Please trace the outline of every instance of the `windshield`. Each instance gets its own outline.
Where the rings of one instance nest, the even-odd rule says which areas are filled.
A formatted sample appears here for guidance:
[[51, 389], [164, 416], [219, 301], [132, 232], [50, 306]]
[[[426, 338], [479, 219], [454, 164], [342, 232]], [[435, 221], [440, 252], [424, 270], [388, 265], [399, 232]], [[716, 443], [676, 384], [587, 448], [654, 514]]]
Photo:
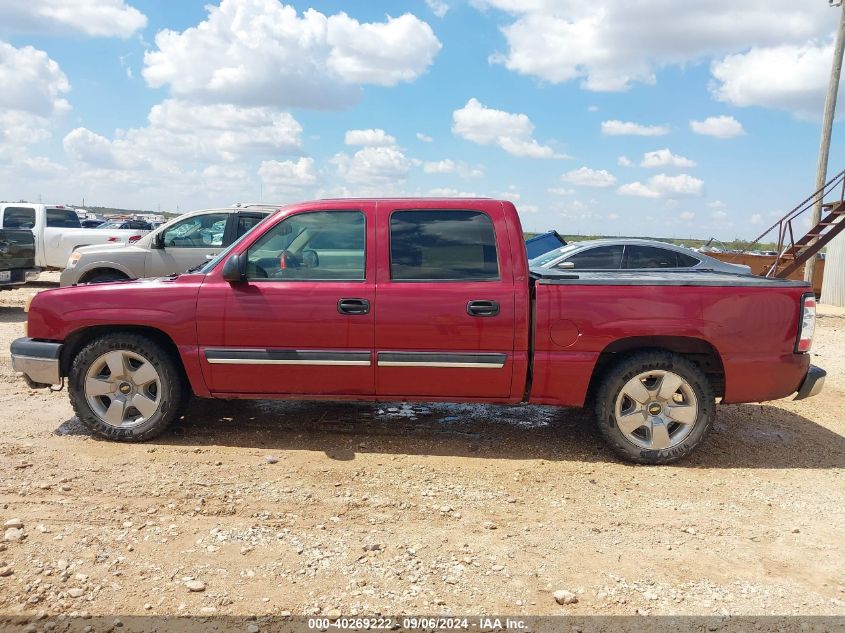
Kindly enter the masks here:
[[565, 246], [539, 256], [533, 259], [529, 260], [529, 267], [541, 267], [544, 265], [576, 250], [581, 244], [577, 242], [572, 242]]

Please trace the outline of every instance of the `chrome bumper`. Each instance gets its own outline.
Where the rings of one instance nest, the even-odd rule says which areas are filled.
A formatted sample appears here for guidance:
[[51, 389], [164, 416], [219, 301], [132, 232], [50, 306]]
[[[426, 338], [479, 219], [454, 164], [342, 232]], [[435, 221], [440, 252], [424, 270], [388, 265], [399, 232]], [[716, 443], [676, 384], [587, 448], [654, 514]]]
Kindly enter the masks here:
[[799, 400], [814, 396], [820, 393], [825, 382], [826, 372], [822, 369], [811, 364], [807, 373], [799, 388], [794, 400]]
[[23, 373], [30, 387], [37, 388], [61, 383], [60, 360], [62, 344], [35, 340], [26, 337], [14, 340], [10, 347], [12, 366], [15, 371]]

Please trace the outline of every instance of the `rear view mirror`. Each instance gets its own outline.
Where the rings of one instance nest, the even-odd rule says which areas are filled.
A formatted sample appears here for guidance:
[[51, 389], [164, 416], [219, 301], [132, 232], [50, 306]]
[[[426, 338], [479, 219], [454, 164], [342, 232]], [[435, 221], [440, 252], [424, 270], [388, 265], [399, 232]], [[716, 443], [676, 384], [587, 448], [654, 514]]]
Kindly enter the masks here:
[[222, 276], [225, 281], [232, 283], [242, 282], [245, 278], [245, 256], [236, 254], [229, 257], [224, 264], [222, 271]]
[[574, 262], [569, 261], [565, 261], [557, 265], [557, 268], [564, 269], [575, 269], [575, 265]]

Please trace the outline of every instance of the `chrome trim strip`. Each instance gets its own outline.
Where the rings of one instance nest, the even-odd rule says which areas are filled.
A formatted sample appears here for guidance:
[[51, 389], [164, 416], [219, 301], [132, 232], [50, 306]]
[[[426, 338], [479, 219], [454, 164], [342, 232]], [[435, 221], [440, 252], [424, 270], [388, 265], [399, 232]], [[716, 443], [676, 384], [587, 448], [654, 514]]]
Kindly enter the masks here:
[[500, 369], [504, 367], [504, 363], [491, 363], [447, 362], [413, 362], [391, 361], [378, 361], [378, 366], [383, 367], [429, 367], [452, 368], [471, 368], [494, 369]]
[[233, 364], [256, 365], [316, 365], [331, 366], [371, 366], [371, 361], [314, 360], [297, 360], [275, 359], [258, 359], [236, 358], [217, 358], [213, 359], [206, 359], [209, 364]]
[[471, 353], [429, 352], [389, 352], [378, 352], [377, 364], [381, 367], [422, 367], [502, 369], [507, 361], [507, 355], [499, 353]]
[[308, 350], [260, 348], [212, 348], [204, 350], [207, 363], [214, 364], [261, 365], [301, 365], [324, 366], [371, 366], [371, 352], [365, 351]]

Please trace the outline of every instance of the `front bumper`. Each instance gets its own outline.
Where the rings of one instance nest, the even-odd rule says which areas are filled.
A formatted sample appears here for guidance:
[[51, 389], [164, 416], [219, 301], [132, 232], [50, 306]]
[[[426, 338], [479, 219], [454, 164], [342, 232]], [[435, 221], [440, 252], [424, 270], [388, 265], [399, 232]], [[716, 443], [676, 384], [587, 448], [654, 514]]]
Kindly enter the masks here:
[[824, 385], [826, 374], [825, 370], [811, 364], [807, 373], [799, 388], [794, 400], [799, 400], [814, 396], [820, 393]]
[[60, 357], [63, 344], [36, 340], [26, 337], [13, 340], [10, 348], [11, 354], [12, 366], [15, 371], [23, 373], [30, 387], [41, 388], [61, 383]]

